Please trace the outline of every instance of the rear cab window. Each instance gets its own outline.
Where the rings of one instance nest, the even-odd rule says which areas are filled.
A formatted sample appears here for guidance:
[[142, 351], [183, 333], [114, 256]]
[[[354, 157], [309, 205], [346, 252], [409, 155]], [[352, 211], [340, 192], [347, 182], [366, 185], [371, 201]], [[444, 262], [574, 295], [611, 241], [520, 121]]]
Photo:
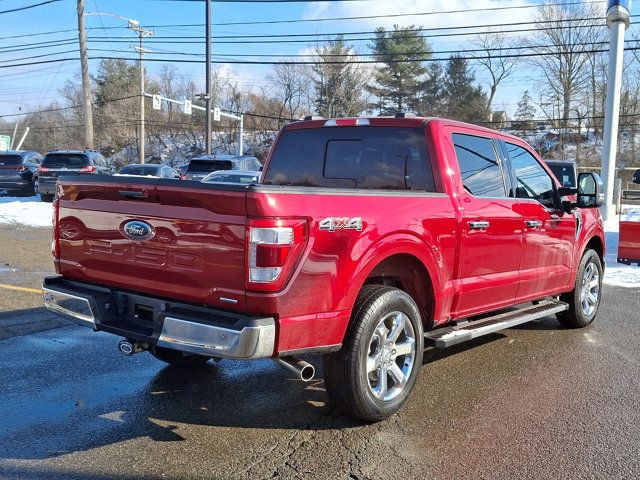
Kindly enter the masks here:
[[50, 154], [46, 155], [42, 163], [43, 166], [50, 168], [62, 168], [77, 169], [90, 165], [89, 158], [83, 154], [69, 154], [58, 153], [54, 154]]
[[264, 178], [263, 183], [270, 185], [362, 189], [412, 190], [430, 192], [435, 192], [433, 173], [428, 155], [424, 131], [419, 128], [387, 127], [346, 127], [288, 130], [283, 132], [275, 148]]
[[0, 166], [13, 166], [22, 165], [23, 163], [23, 157], [19, 155], [8, 155], [4, 154], [6, 155], [0, 155]]
[[159, 166], [145, 165], [130, 165], [122, 168], [119, 173], [122, 174], [130, 175], [149, 176], [153, 176], [157, 175], [158, 170]]
[[215, 171], [224, 170], [230, 170], [234, 167], [231, 161], [217, 160], [197, 160], [195, 159], [190, 162], [187, 171], [191, 173], [195, 172], [204, 173], [210, 173]]
[[574, 164], [562, 162], [555, 162], [553, 163], [547, 163], [548, 166], [554, 174], [559, 181], [563, 187], [575, 188], [577, 185], [577, 181], [575, 173], [576, 169]]

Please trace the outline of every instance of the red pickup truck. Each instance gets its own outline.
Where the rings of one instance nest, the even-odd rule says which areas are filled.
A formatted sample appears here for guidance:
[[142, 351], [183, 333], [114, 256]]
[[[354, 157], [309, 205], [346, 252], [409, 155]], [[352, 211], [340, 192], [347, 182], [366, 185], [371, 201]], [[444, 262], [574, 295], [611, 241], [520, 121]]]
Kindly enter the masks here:
[[212, 358], [275, 358], [308, 381], [315, 372], [298, 354], [322, 354], [325, 385], [331, 400], [357, 417], [374, 422], [396, 413], [411, 392], [420, 369], [425, 346], [442, 348], [554, 313], [564, 327], [585, 327], [592, 322], [598, 310], [604, 266], [605, 238], [598, 208], [602, 202], [602, 185], [596, 174], [581, 174], [578, 189], [563, 188], [531, 147], [519, 138], [464, 123], [399, 115], [395, 118], [311, 119], [286, 126], [276, 140], [258, 185], [216, 184], [110, 177], [64, 177], [57, 185], [53, 250], [58, 277], [44, 279], [45, 306], [94, 329], [121, 336], [120, 349], [125, 355], [147, 350], [163, 361], [183, 366], [198, 366]]

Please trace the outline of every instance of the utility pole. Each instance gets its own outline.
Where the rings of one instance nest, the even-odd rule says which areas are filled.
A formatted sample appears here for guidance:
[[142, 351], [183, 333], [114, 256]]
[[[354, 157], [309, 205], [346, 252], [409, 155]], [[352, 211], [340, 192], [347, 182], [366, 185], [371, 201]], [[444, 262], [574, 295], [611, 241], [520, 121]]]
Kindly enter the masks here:
[[625, 32], [630, 23], [630, 0], [608, 0], [607, 22], [610, 32], [610, 43], [605, 115], [602, 155], [602, 174], [605, 191], [605, 204], [602, 209], [604, 221], [615, 217], [616, 209], [613, 196], [616, 167], [617, 141], [619, 125], [620, 102], [624, 48]]
[[144, 48], [143, 43], [145, 37], [153, 35], [153, 31], [143, 29], [138, 22], [129, 20], [129, 28], [138, 34], [139, 38], [139, 45], [134, 47], [134, 50], [139, 53], [140, 86], [140, 113], [139, 136], [139, 160], [141, 164], [145, 164], [145, 77], [143, 60], [145, 53], [151, 53], [151, 51]]
[[206, 108], [206, 119], [205, 146], [206, 154], [210, 156], [212, 149], [211, 145], [212, 127], [212, 107], [211, 103], [212, 99], [211, 70], [211, 19], [211, 0], [206, 0], [206, 82], [206, 92], [205, 96]]
[[92, 106], [92, 98], [89, 74], [89, 69], [86, 37], [84, 11], [84, 0], [77, 0], [77, 7], [79, 45], [81, 66], [83, 93], [84, 119], [84, 144], [85, 148], [93, 148], [93, 129]]

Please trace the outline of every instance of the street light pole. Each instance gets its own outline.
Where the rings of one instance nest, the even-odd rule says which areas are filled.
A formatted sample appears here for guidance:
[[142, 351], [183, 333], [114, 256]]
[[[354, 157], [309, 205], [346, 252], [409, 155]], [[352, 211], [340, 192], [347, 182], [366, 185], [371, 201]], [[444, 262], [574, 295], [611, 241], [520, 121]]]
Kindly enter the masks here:
[[206, 92], [205, 96], [206, 108], [206, 121], [205, 144], [205, 150], [207, 155], [210, 155], [212, 151], [211, 143], [212, 129], [212, 96], [211, 73], [211, 0], [206, 0], [206, 83]]
[[622, 76], [625, 31], [630, 23], [630, 0], [608, 0], [607, 22], [610, 32], [610, 46], [605, 115], [602, 155], [602, 174], [605, 191], [605, 204], [602, 208], [602, 214], [605, 221], [612, 218], [617, 214], [613, 196], [616, 167], [616, 161]]
[[[78, 0], [79, 29], [81, 32], [81, 55], [82, 51], [84, 28], [84, 16], [106, 16], [128, 21], [128, 28], [135, 32], [139, 38], [138, 46], [132, 47], [139, 55], [140, 83], [140, 113], [139, 136], [139, 157], [140, 163], [145, 163], [145, 80], [143, 60], [145, 53], [151, 53], [151, 51], [143, 47], [143, 39], [148, 36], [154, 35], [154, 31], [142, 28], [139, 21], [115, 14], [99, 12], [83, 14], [85, 0]], [[85, 90], [85, 118], [86, 116], [86, 99], [87, 91], [90, 99], [89, 75], [87, 62], [86, 73], [87, 87]], [[93, 125], [91, 121], [91, 146], [87, 148], [92, 148], [93, 144]], [[86, 37], [84, 37], [84, 51], [86, 57]], [[85, 70], [83, 61], [83, 87], [85, 78], [84, 79]], [[89, 108], [91, 108], [91, 102], [89, 102]]]
[[92, 98], [89, 74], [89, 70], [87, 46], [84, 12], [84, 0], [77, 0], [78, 29], [82, 79], [83, 95], [84, 119], [84, 148], [93, 148], [93, 129], [92, 106]]
[[144, 66], [143, 62], [145, 53], [151, 53], [151, 51], [144, 48], [143, 41], [146, 36], [150, 36], [155, 33], [152, 31], [143, 29], [138, 22], [129, 21], [129, 28], [138, 34], [139, 38], [139, 45], [133, 48], [139, 55], [140, 85], [140, 113], [139, 136], [139, 162], [144, 165], [145, 161], [145, 143], [146, 139], [145, 130], [145, 79]]

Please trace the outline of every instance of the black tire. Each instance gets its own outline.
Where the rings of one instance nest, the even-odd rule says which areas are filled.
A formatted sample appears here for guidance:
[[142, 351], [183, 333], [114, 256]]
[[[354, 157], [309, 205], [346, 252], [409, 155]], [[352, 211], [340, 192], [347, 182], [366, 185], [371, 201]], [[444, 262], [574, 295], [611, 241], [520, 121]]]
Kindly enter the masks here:
[[54, 198], [54, 194], [40, 194], [41, 200], [42, 202], [51, 203], [53, 202]]
[[[423, 329], [421, 316], [413, 299], [405, 292], [396, 288], [377, 285], [368, 285], [362, 288], [353, 309], [350, 328], [340, 351], [326, 355], [323, 359], [324, 378], [326, 390], [332, 404], [353, 416], [366, 421], [374, 422], [390, 417], [400, 409], [412, 391], [422, 364], [423, 350]], [[382, 341], [377, 329], [381, 322], [391, 321], [393, 327], [396, 317], [405, 326], [397, 339], [402, 341], [380, 349]], [[409, 332], [413, 334], [413, 354], [395, 356], [397, 346], [412, 344]], [[375, 371], [368, 371], [367, 366], [377, 351], [382, 363]], [[391, 370], [405, 374], [404, 387], [394, 381]], [[381, 388], [381, 372], [385, 372], [385, 388], [391, 378], [394, 385], [393, 389]], [[389, 391], [390, 399], [379, 398], [374, 390], [379, 389], [380, 393]], [[392, 357], [385, 356], [391, 352], [383, 348], [394, 348]], [[376, 340], [378, 344], [375, 351], [371, 351], [372, 346]], [[384, 340], [391, 340], [384, 334]], [[394, 330], [389, 328], [388, 335]]]
[[29, 196], [39, 195], [39, 181], [37, 177], [33, 177], [30, 185], [27, 189], [27, 192]]
[[186, 354], [180, 351], [158, 347], [150, 351], [154, 357], [168, 364], [181, 368], [199, 368], [204, 366], [211, 358], [206, 356]]
[[[600, 257], [594, 250], [588, 249], [584, 253], [579, 266], [574, 287], [571, 292], [561, 295], [560, 299], [569, 305], [569, 310], [555, 314], [561, 325], [567, 328], [583, 328], [591, 324], [595, 318], [597, 314], [601, 298], [602, 289], [603, 267]], [[589, 272], [594, 272], [597, 276], [597, 285], [596, 282]], [[591, 277], [591, 288], [586, 286], [588, 282], [587, 276]], [[590, 296], [586, 293], [586, 288], [588, 288]], [[592, 298], [595, 293], [595, 300]]]

